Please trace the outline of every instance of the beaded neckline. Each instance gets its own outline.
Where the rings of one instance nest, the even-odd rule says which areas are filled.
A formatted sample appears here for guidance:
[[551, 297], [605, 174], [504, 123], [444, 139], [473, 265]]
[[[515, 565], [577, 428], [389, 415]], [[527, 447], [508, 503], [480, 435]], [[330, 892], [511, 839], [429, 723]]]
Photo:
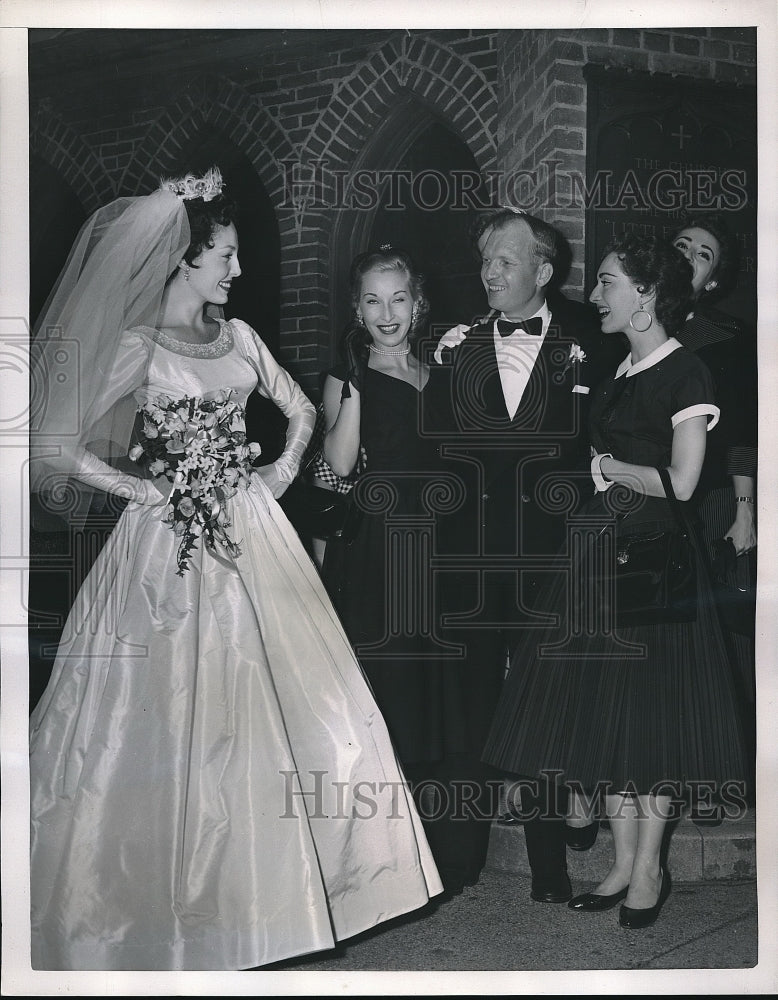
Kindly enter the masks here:
[[229, 353], [234, 343], [230, 322], [223, 320], [218, 320], [220, 328], [218, 336], [212, 341], [204, 344], [195, 344], [181, 341], [169, 336], [157, 328], [145, 327], [153, 341], [170, 352], [183, 356], [202, 359], [213, 359], [222, 357]]

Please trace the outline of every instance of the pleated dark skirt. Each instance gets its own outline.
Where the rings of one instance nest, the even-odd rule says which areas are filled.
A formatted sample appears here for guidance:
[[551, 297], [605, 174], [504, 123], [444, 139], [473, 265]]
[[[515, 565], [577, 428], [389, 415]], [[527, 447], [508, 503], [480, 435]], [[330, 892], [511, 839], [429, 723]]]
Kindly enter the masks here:
[[[594, 584], [590, 567], [599, 564], [601, 542], [593, 532], [580, 546], [578, 554], [559, 561], [559, 571], [540, 599], [536, 609], [556, 615], [557, 625], [527, 631], [517, 647], [482, 757], [490, 765], [517, 775], [535, 776], [545, 771], [562, 771], [563, 780], [610, 792], [673, 794], [693, 781], [712, 786], [713, 794], [737, 794], [748, 773], [740, 703], [703, 560], [698, 560], [698, 613], [695, 621], [613, 629], [608, 623], [610, 617]], [[589, 614], [581, 614], [581, 601], [589, 608]]]
[[[735, 518], [736, 506], [731, 485], [724, 488], [715, 489], [706, 494], [700, 505], [699, 512], [704, 540], [711, 556], [713, 543], [722, 538], [732, 525]], [[755, 637], [732, 632], [726, 636], [732, 660], [739, 675], [743, 693], [752, 714], [755, 701]], [[748, 723], [753, 729], [753, 720]], [[732, 586], [736, 585], [732, 579]]]

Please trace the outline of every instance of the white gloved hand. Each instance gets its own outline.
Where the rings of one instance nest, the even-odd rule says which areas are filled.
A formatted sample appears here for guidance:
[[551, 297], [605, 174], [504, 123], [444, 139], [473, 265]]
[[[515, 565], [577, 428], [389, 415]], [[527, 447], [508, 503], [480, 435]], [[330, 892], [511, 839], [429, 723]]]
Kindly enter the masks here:
[[606, 479], [603, 474], [601, 468], [601, 463], [604, 458], [613, 458], [612, 453], [597, 453], [592, 457], [590, 468], [593, 481], [597, 492], [603, 492], [610, 488], [613, 484], [613, 480]]
[[440, 339], [434, 353], [434, 359], [438, 364], [442, 364], [442, 353], [444, 349], [457, 347], [466, 337], [467, 332], [472, 328], [465, 324], [459, 324], [444, 333]]
[[270, 491], [276, 500], [280, 498], [289, 486], [289, 482], [282, 479], [276, 466], [276, 463], [272, 463], [265, 466], [261, 466], [252, 471], [252, 477], [257, 476]]
[[[132, 483], [132, 494], [129, 499], [144, 506], [155, 506], [167, 503], [169, 494], [173, 490], [169, 483], [164, 482], [169, 488], [167, 494], [160, 491], [160, 490], [153, 480], [139, 480], [136, 482]], [[129, 480], [133, 477], [126, 477]]]
[[164, 477], [152, 480], [134, 476], [118, 470], [99, 459], [91, 452], [82, 448], [76, 447], [67, 452], [63, 452], [62, 466], [64, 470], [73, 470], [76, 477], [89, 486], [144, 506], [155, 506], [166, 503], [172, 487]]

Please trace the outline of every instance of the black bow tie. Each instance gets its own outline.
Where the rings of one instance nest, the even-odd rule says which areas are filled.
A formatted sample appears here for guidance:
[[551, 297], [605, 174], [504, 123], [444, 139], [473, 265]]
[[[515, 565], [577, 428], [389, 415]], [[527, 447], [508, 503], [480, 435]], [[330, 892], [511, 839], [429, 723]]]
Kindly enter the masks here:
[[497, 323], [498, 331], [502, 337], [509, 336], [517, 330], [521, 330], [533, 336], [540, 336], [542, 332], [543, 321], [541, 317], [537, 316], [529, 319], [515, 322], [502, 319], [498, 319]]

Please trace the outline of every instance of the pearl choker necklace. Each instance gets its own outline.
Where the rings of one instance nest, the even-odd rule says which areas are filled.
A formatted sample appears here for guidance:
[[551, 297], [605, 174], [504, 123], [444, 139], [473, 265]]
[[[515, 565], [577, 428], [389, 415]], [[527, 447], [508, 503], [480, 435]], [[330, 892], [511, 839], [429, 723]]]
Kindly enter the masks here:
[[369, 350], [379, 355], [388, 356], [404, 356], [409, 354], [411, 349], [409, 344], [406, 344], [405, 347], [392, 349], [383, 348], [374, 344], [369, 344]]

